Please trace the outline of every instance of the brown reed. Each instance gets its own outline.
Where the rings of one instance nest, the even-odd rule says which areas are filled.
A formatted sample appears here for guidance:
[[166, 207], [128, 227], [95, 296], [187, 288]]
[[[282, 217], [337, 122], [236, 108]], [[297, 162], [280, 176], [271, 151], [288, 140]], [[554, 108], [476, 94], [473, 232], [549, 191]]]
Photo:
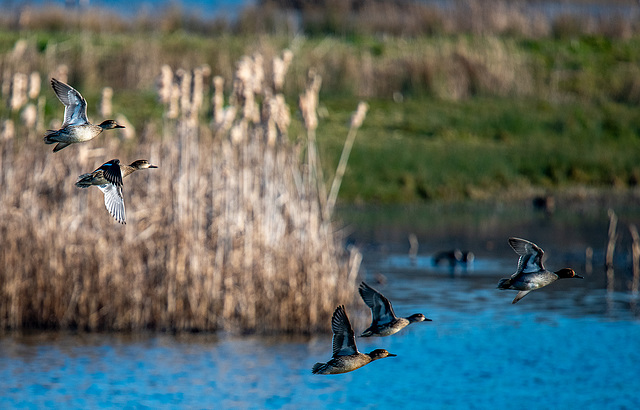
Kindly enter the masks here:
[[[107, 84], [117, 91], [112, 102], [116, 105], [127, 98], [122, 91], [140, 94], [148, 92], [159, 81], [165, 85], [165, 80], [158, 77], [158, 72], [164, 64], [172, 76], [177, 67], [201, 67], [203, 85], [210, 87], [211, 82], [206, 69], [226, 79], [227, 93], [232, 86], [231, 79], [235, 71], [234, 62], [256, 52], [274, 65], [265, 64], [264, 75], [270, 87], [291, 99], [306, 87], [306, 70], [311, 66], [322, 79], [323, 90], [330, 93], [352, 93], [360, 98], [431, 95], [450, 100], [460, 100], [475, 96], [532, 97], [562, 101], [573, 96], [588, 98], [606, 94], [618, 101], [637, 102], [637, 69], [619, 68], [611, 87], [599, 88], [595, 79], [586, 81], [584, 70], [564, 70], [563, 56], [558, 54], [556, 63], [544, 67], [536, 53], [527, 52], [518, 38], [486, 35], [474, 36], [425, 37], [409, 41], [397, 38], [371, 39], [373, 45], [358, 46], [335, 37], [307, 39], [298, 36], [296, 57], [293, 61], [285, 55], [277, 61], [280, 38], [264, 36], [259, 43], [248, 42], [244, 43], [233, 37], [211, 42], [205, 37], [188, 37], [173, 35], [162, 41], [163, 37], [144, 34], [82, 36], [64, 35], [61, 40], [51, 39], [44, 46], [32, 38], [17, 40], [12, 50], [0, 54], [0, 76], [3, 96], [11, 92], [13, 73], [43, 72], [42, 78], [54, 77], [95, 93]], [[271, 74], [289, 67], [291, 72], [286, 84]], [[161, 100], [169, 100], [180, 92], [163, 86]], [[167, 112], [170, 119], [177, 115], [180, 101], [174, 99], [175, 104]], [[211, 102], [202, 100], [202, 109], [206, 111]], [[138, 124], [146, 119], [138, 119], [130, 115], [131, 121]], [[584, 84], [583, 88], [575, 89], [571, 84]], [[10, 38], [16, 33], [6, 33], [5, 37]]]
[[544, 2], [527, 0], [455, 0], [446, 2], [446, 8], [439, 3], [410, 0], [341, 0], [335, 1], [299, 0], [262, 0], [241, 10], [236, 19], [214, 18], [202, 18], [175, 7], [167, 9], [164, 13], [151, 15], [143, 12], [137, 16], [126, 18], [95, 8], [72, 10], [60, 7], [22, 7], [4, 11], [0, 18], [0, 26], [8, 29], [62, 31], [87, 31], [101, 33], [146, 32], [173, 33], [179, 31], [216, 35], [224, 33], [294, 35], [301, 32], [309, 34], [340, 34], [413, 36], [464, 33], [488, 35], [516, 35], [529, 37], [587, 35], [603, 35], [611, 37], [627, 38], [640, 32], [640, 28], [634, 8], [636, 4], [630, 0], [610, 0], [601, 4], [603, 13], [594, 13], [588, 4], [591, 0], [564, 0], [554, 2], [555, 11], [550, 13]]
[[[40, 132], [23, 133], [25, 124], [18, 124], [20, 137], [5, 132], [0, 151], [0, 329], [36, 328], [127, 331], [148, 329], [165, 331], [302, 332], [327, 331], [332, 311], [338, 303], [353, 304], [361, 257], [357, 249], [342, 250], [341, 239], [324, 213], [317, 161], [309, 164], [287, 137], [289, 110], [283, 95], [269, 84], [282, 88], [280, 71], [273, 82], [258, 74], [266, 60], [256, 54], [238, 62], [229, 107], [221, 107], [220, 78], [213, 78], [213, 88], [204, 85], [200, 69], [171, 71], [163, 67], [160, 96], [165, 108], [162, 132], [152, 125], [138, 133], [133, 145], [114, 132], [55, 155], [42, 144]], [[127, 225], [119, 225], [107, 214], [99, 190], [80, 191], [73, 185], [76, 177], [115, 157], [126, 163], [144, 157], [160, 168], [136, 174], [125, 181], [124, 194], [127, 207]], [[212, 99], [205, 90], [213, 90], [217, 111], [226, 112], [224, 122], [216, 115], [211, 125], [203, 125], [201, 102]], [[314, 81], [304, 95], [317, 101], [318, 84]], [[90, 102], [90, 110], [99, 106]]]
[[360, 102], [356, 111], [352, 116], [350, 127], [333, 181], [331, 185], [326, 207], [327, 218], [330, 218], [333, 212], [342, 180], [347, 167], [348, 159], [356, 137], [357, 131], [361, 126], [365, 118], [368, 106], [365, 102]]
[[[587, 34], [600, 34], [615, 37], [631, 37], [640, 27], [635, 16], [634, 2], [627, 0], [601, 2], [601, 13], [595, 13], [589, 7], [589, 0], [554, 1], [555, 11], [551, 12], [546, 2], [526, 0], [455, 0], [444, 2], [424, 2], [412, 0], [342, 0], [338, 1], [328, 0], [262, 0], [258, 2], [262, 13], [254, 13], [257, 19], [267, 20], [266, 15], [271, 17], [274, 32], [288, 26], [286, 20], [288, 16], [283, 10], [294, 10], [302, 24], [296, 29], [315, 34], [342, 34], [416, 36], [439, 34], [464, 33], [488, 35], [517, 35], [531, 37], [554, 36], [558, 37]], [[252, 25], [264, 28], [265, 23]]]

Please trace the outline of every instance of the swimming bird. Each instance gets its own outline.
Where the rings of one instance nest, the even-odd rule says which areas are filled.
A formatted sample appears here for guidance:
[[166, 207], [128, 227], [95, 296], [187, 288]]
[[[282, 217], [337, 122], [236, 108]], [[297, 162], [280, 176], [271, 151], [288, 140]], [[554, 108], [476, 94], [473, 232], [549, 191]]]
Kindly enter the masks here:
[[122, 193], [123, 182], [123, 178], [140, 169], [157, 168], [157, 166], [151, 164], [146, 160], [137, 160], [129, 165], [122, 165], [118, 159], [114, 159], [105, 163], [93, 172], [85, 174], [79, 176], [75, 186], [82, 188], [87, 188], [91, 186], [96, 186], [103, 192], [104, 196], [105, 206], [111, 215], [119, 222], [125, 224], [125, 212], [124, 201]]
[[43, 138], [46, 144], [58, 144], [54, 147], [53, 152], [57, 152], [73, 143], [86, 142], [96, 137], [104, 130], [108, 129], [125, 128], [112, 120], [106, 120], [98, 125], [94, 125], [89, 122], [87, 118], [87, 102], [78, 91], [67, 84], [52, 78], [51, 83], [53, 90], [60, 101], [65, 105], [64, 121], [60, 130], [48, 130]]
[[358, 290], [365, 304], [370, 308], [372, 316], [372, 324], [359, 336], [363, 337], [378, 336], [388, 336], [396, 333], [413, 322], [432, 321], [427, 318], [421, 313], [417, 313], [405, 318], [400, 318], [396, 316], [389, 300], [379, 292], [362, 281]]
[[312, 369], [312, 374], [337, 374], [349, 372], [359, 368], [375, 360], [383, 358], [397, 356], [384, 349], [376, 349], [368, 354], [359, 352], [356, 346], [354, 332], [343, 305], [337, 307], [332, 316], [332, 326], [333, 338], [332, 342], [333, 350], [333, 357], [326, 363], [316, 363]]
[[475, 259], [474, 253], [470, 251], [464, 251], [458, 248], [447, 251], [443, 251], [436, 253], [433, 257], [433, 265], [437, 266], [441, 264], [441, 262], [446, 261], [452, 269], [458, 265], [458, 264], [463, 267], [471, 267]]
[[517, 271], [509, 278], [500, 279], [498, 286], [499, 289], [514, 289], [519, 291], [512, 303], [516, 303], [530, 292], [550, 284], [559, 279], [566, 278], [584, 278], [578, 275], [570, 268], [564, 268], [554, 273], [546, 269], [542, 262], [544, 251], [534, 243], [521, 238], [509, 237], [509, 244], [520, 257], [518, 263]]

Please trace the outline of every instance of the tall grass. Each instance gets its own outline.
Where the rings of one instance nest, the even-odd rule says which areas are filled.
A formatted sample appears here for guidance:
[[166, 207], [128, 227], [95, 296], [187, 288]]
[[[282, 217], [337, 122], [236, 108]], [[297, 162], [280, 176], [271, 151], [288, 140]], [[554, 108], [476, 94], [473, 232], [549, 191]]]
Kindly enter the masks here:
[[210, 35], [231, 34], [242, 35], [265, 34], [288, 34], [357, 36], [382, 35], [413, 37], [428, 35], [472, 34], [477, 35], [515, 35], [530, 38], [590, 35], [602, 35], [619, 38], [628, 38], [640, 32], [639, 13], [635, 0], [596, 1], [588, 0], [562, 0], [550, 1], [528, 0], [459, 0], [437, 1], [403, 0], [260, 0], [242, 9], [232, 18], [221, 16], [205, 18], [187, 10], [171, 7], [151, 14], [143, 12], [138, 15], [124, 18], [113, 12], [95, 8], [69, 10], [57, 7], [23, 7], [4, 10], [0, 18], [0, 26], [13, 29], [32, 30], [74, 31], [78, 30], [105, 33], [140, 32], [173, 33], [182, 31]]
[[[291, 113], [280, 90], [291, 54], [286, 53], [273, 64], [259, 55], [242, 58], [237, 64], [230, 95], [224, 97], [222, 78], [211, 79], [206, 69], [175, 70], [165, 67], [159, 85], [165, 113], [160, 127], [150, 125], [132, 142], [113, 132], [54, 154], [42, 144], [42, 129], [6, 118], [0, 151], [0, 329], [36, 328], [102, 330], [228, 331], [237, 332], [301, 332], [326, 331], [331, 312], [338, 303], [352, 303], [361, 257], [357, 250], [343, 251], [340, 236], [323, 210], [322, 181], [317, 178], [317, 161], [305, 161], [301, 150], [310, 148], [306, 143], [292, 144], [287, 136]], [[126, 180], [124, 191], [128, 224], [119, 226], [107, 213], [99, 190], [79, 190], [73, 185], [77, 175], [92, 170], [113, 157], [127, 163], [143, 157], [160, 168], [134, 174]], [[210, 125], [201, 121], [209, 108], [214, 111]], [[310, 86], [307, 92], [317, 100], [318, 89]], [[311, 116], [317, 107], [313, 104], [304, 111]], [[90, 109], [98, 109], [97, 101], [89, 100]]]

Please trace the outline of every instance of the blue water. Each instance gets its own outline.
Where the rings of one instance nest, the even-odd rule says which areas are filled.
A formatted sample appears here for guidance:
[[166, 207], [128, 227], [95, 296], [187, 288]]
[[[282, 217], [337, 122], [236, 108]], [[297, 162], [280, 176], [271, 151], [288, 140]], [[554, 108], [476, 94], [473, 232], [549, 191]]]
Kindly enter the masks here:
[[[515, 305], [510, 304], [515, 292], [495, 290], [495, 276], [478, 272], [452, 275], [438, 270], [424, 271], [406, 269], [401, 255], [385, 255], [367, 269], [385, 275], [388, 284], [375, 284], [372, 277], [366, 279], [391, 299], [398, 314], [423, 313], [434, 321], [414, 324], [392, 337], [357, 340], [361, 351], [385, 348], [399, 356], [380, 360], [348, 374], [328, 376], [311, 375], [310, 369], [315, 362], [330, 359], [332, 337], [328, 334], [304, 339], [287, 338], [144, 335], [67, 335], [58, 333], [0, 337], [0, 408], [108, 408], [112, 407], [151, 408], [496, 408], [639, 408], [640, 319], [631, 293], [591, 289], [585, 281], [566, 281], [532, 293]], [[350, 310], [356, 332], [367, 326], [367, 311]]]

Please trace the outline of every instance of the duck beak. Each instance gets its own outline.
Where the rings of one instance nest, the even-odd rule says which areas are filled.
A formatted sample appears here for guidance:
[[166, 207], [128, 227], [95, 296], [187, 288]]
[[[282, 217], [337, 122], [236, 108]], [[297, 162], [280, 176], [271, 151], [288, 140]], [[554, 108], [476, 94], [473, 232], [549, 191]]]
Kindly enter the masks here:
[[396, 357], [397, 355], [396, 354], [388, 353], [388, 356], [391, 357]]
[[425, 318], [424, 322], [425, 321], [431, 321], [433, 320], [429, 318]]
[[125, 127], [118, 124], [117, 124], [113, 127], [116, 128], [125, 128]]
[[158, 168], [158, 166], [153, 165], [149, 165], [149, 168]]
[[579, 275], [575, 275], [572, 277], [577, 278], [584, 279], [584, 277]]

